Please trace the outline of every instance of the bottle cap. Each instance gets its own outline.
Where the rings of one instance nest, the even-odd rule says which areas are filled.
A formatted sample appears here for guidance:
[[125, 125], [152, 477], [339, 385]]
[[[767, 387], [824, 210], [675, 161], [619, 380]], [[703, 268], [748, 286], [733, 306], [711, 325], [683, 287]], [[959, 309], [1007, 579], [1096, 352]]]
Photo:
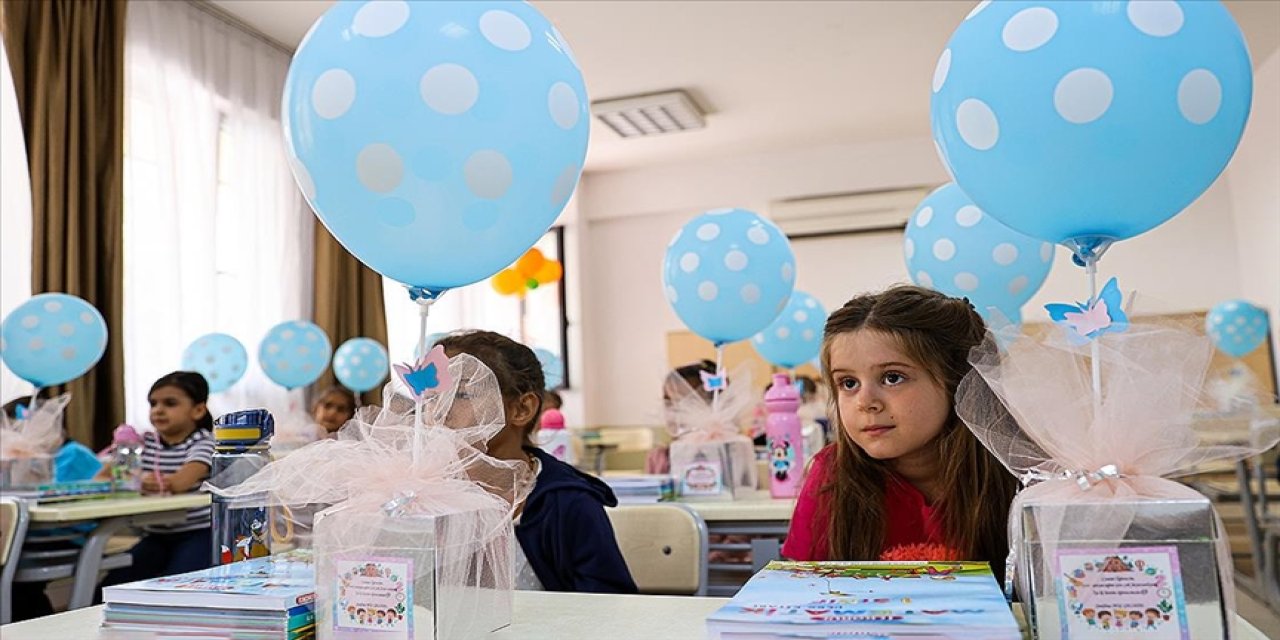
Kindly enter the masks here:
[[116, 444], [136, 444], [142, 442], [142, 437], [134, 427], [128, 424], [120, 424], [113, 432], [113, 442]]
[[248, 446], [257, 445], [274, 435], [274, 420], [270, 412], [265, 409], [254, 409], [228, 413], [218, 418], [214, 423], [213, 435], [216, 445], [223, 446], [231, 445]]
[[548, 409], [542, 413], [541, 422], [541, 428], [549, 430], [557, 430], [565, 428], [565, 420], [563, 415], [558, 409]]

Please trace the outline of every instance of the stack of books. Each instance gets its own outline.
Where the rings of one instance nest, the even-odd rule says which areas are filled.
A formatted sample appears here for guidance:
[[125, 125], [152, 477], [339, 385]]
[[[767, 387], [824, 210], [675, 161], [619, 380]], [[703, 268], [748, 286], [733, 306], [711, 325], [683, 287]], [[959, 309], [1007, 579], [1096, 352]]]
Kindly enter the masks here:
[[19, 497], [43, 503], [66, 501], [94, 498], [121, 497], [138, 497], [138, 492], [113, 492], [113, 484], [109, 481], [74, 481], [70, 482], [50, 483], [30, 488], [5, 488], [0, 494], [7, 496]]
[[275, 639], [300, 640], [315, 638], [315, 568], [310, 550], [296, 551], [219, 566], [205, 570], [108, 587], [103, 590], [105, 604], [103, 628], [115, 632], [141, 634], [161, 634], [166, 636], [231, 637], [241, 640]]
[[613, 491], [620, 504], [634, 504], [655, 503], [663, 501], [671, 501], [675, 499], [675, 489], [673, 477], [669, 475], [619, 475], [600, 478], [607, 483]]
[[925, 640], [939, 638], [997, 640], [1019, 640], [1021, 635], [1016, 621], [987, 563], [972, 562], [800, 562], [772, 561], [756, 574], [729, 603], [706, 619], [711, 640], [771, 640], [777, 638], [819, 638], [844, 637]]

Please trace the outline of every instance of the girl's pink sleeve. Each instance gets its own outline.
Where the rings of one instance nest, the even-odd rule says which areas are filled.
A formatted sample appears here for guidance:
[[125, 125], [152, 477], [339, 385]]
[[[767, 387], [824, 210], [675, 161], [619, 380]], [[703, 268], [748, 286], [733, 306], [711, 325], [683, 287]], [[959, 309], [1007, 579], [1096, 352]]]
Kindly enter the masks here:
[[818, 453], [814, 458], [796, 502], [787, 536], [781, 549], [781, 553], [785, 558], [798, 561], [818, 561], [825, 560], [826, 552], [825, 530], [827, 525], [827, 510], [821, 503], [819, 492], [825, 481], [829, 460], [833, 450], [831, 445]]

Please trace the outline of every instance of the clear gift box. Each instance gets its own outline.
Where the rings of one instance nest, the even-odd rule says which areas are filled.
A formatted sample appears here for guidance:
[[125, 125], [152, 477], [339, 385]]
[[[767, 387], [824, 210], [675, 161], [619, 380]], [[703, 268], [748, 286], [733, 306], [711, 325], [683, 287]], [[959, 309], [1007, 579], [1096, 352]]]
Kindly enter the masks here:
[[0, 489], [34, 489], [40, 486], [54, 482], [54, 467], [53, 456], [45, 454], [34, 454], [27, 457], [0, 458]]
[[466, 354], [449, 359], [447, 373], [440, 371], [438, 386], [412, 400], [392, 384], [386, 386], [383, 407], [363, 407], [333, 440], [321, 440], [299, 448], [231, 489], [209, 489], [232, 500], [233, 505], [264, 503], [306, 515], [320, 505], [331, 505], [315, 514], [310, 543], [317, 562], [316, 635], [323, 640], [397, 638], [455, 640], [482, 637], [511, 623], [514, 584], [514, 509], [532, 489], [533, 475], [526, 462], [494, 459], [483, 450], [490, 439], [505, 427], [504, 409], [496, 378], [480, 361]]
[[702, 500], [729, 500], [756, 492], [757, 468], [753, 443], [739, 428], [740, 422], [759, 399], [752, 388], [750, 370], [741, 366], [722, 383], [722, 388], [715, 392], [704, 392], [694, 388], [675, 372], [669, 374], [665, 384], [667, 426], [673, 438], [669, 448], [670, 466], [677, 494], [683, 499]]
[[[1017, 568], [1033, 595], [1025, 604], [1029, 621], [1040, 639], [1108, 637], [1120, 631], [1141, 632], [1143, 637], [1212, 639], [1228, 637], [1230, 614], [1224, 580], [1231, 576], [1219, 549], [1226, 536], [1209, 500], [1199, 495], [1179, 498], [1102, 501], [1092, 503], [1024, 504], [1019, 516], [1020, 538]], [[1096, 539], [1087, 523], [1117, 517], [1132, 520], [1120, 539]], [[1042, 527], [1059, 530], [1047, 540], [1041, 536]]]
[[55, 482], [55, 471], [54, 456], [64, 440], [62, 426], [64, 410], [71, 398], [68, 393], [57, 397], [37, 401], [33, 409], [24, 410], [22, 419], [12, 419], [0, 412], [0, 489], [32, 489]]
[[1192, 472], [1206, 462], [1243, 459], [1276, 444], [1275, 434], [1243, 445], [1215, 445], [1202, 441], [1193, 426], [1193, 417], [1205, 401], [1204, 379], [1213, 350], [1208, 339], [1183, 327], [1128, 323], [1088, 339], [1064, 330], [1036, 338], [1000, 330], [969, 355], [974, 371], [965, 377], [956, 394], [956, 413], [991, 453], [1025, 484], [1010, 509], [1010, 578], [1028, 611], [1034, 637], [1048, 639], [1130, 637], [1184, 639], [1230, 638], [1235, 617], [1233, 571], [1225, 529], [1207, 498], [1172, 479]]

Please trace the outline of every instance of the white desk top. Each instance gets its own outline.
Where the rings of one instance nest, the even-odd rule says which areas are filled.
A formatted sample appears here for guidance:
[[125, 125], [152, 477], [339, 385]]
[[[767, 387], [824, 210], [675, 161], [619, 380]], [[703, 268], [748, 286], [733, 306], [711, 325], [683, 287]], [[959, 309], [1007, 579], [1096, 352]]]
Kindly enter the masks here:
[[768, 491], [757, 491], [754, 495], [741, 499], [729, 501], [702, 502], [681, 500], [680, 504], [685, 504], [698, 513], [707, 522], [725, 521], [790, 521], [795, 503], [795, 499], [771, 499]]
[[[514, 601], [514, 624], [491, 635], [495, 639], [526, 640], [597, 640], [604, 637], [613, 640], [651, 640], [655, 638], [678, 640], [692, 640], [706, 637], [705, 618], [729, 600], [724, 598], [582, 594], [516, 591]], [[91, 639], [96, 637], [102, 614], [101, 605], [39, 619], [4, 626], [0, 632], [4, 640], [47, 640], [53, 638]], [[1243, 619], [1238, 619], [1237, 636], [1242, 640], [1267, 640], [1263, 634]], [[1022, 623], [1020, 614], [1015, 604], [1015, 614]]]
[[202, 493], [189, 493], [170, 496], [150, 496], [127, 498], [92, 499], [32, 505], [29, 510], [31, 521], [41, 523], [62, 522], [75, 522], [113, 517], [189, 509], [210, 504], [210, 495]]

